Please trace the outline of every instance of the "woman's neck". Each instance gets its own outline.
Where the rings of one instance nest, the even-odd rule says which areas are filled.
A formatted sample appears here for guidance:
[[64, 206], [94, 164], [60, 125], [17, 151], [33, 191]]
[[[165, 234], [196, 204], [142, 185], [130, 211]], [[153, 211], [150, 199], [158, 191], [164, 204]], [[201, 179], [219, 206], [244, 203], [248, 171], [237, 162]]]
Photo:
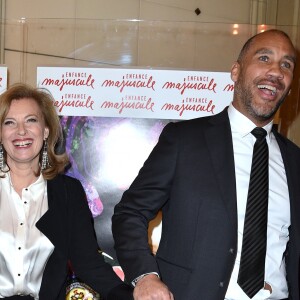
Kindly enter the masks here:
[[10, 168], [10, 176], [13, 187], [17, 193], [21, 196], [22, 192], [22, 189], [26, 188], [36, 181], [38, 177], [34, 171], [30, 168]]

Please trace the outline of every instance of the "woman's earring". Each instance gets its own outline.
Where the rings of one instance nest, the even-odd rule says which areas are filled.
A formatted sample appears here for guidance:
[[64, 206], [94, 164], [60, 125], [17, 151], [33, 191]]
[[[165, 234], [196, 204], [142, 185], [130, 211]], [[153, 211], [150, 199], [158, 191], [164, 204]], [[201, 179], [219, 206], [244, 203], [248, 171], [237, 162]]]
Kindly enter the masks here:
[[3, 148], [1, 143], [0, 146], [0, 170], [3, 170], [4, 166], [4, 161]]
[[48, 143], [46, 138], [44, 141], [44, 145], [42, 155], [42, 161], [41, 170], [43, 170], [47, 169], [49, 165], [48, 152], [47, 153]]

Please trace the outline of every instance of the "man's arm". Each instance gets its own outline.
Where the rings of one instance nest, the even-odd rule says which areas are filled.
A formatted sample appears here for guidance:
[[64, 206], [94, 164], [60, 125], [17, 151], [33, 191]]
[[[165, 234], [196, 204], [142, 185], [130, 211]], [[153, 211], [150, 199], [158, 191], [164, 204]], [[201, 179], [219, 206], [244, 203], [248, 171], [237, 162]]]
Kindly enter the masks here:
[[126, 279], [130, 282], [136, 278], [143, 274], [154, 272], [159, 273], [158, 267], [155, 258], [151, 252], [148, 243], [148, 224], [150, 220], [154, 218], [163, 205], [168, 201], [175, 169], [178, 146], [178, 134], [176, 130], [176, 124], [170, 123], [164, 129], [157, 144], [154, 148], [138, 175], [128, 190], [124, 192], [122, 199], [119, 204], [116, 205], [114, 214], [112, 218], [112, 230], [115, 241], [115, 247], [118, 259], [125, 273]]

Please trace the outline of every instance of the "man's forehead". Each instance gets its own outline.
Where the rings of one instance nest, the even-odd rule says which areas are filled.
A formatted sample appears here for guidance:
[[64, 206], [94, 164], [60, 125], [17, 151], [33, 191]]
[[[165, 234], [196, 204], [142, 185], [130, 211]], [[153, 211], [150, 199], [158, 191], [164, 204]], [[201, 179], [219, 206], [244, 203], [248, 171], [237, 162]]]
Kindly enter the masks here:
[[[267, 33], [267, 32], [264, 34], [258, 35], [253, 41], [250, 47], [256, 53], [273, 53], [277, 49], [281, 49], [285, 52], [286, 52], [285, 56], [286, 56], [292, 59], [291, 60], [295, 61], [296, 59], [296, 51], [293, 45], [289, 39], [285, 36], [281, 34], [277, 33]], [[281, 43], [278, 42], [281, 41]]]

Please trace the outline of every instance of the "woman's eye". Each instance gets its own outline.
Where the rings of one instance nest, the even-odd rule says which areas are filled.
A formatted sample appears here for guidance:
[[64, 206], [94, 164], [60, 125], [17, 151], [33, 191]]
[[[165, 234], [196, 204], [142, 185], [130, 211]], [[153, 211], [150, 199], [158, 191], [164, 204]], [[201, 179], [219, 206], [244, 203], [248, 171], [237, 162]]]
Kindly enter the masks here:
[[37, 121], [37, 119], [35, 118], [31, 118], [27, 119], [27, 122], [32, 123], [38, 122]]
[[7, 126], [15, 124], [14, 123], [14, 122], [10, 120], [6, 120], [5, 122], [4, 120], [4, 125], [8, 125]]

